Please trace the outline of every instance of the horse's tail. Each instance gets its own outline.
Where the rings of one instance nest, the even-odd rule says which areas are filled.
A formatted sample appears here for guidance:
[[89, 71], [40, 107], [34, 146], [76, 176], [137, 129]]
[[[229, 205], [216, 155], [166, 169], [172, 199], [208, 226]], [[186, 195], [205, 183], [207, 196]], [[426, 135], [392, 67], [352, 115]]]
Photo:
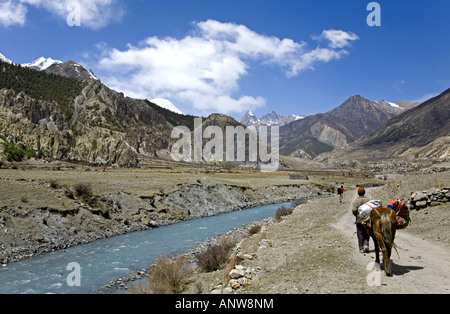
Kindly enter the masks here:
[[390, 216], [387, 214], [383, 214], [380, 219], [382, 235], [383, 241], [390, 247], [392, 247], [393, 243], [392, 239], [392, 235], [391, 220]]
[[394, 242], [393, 238], [392, 229], [391, 218], [389, 214], [383, 214], [380, 219], [382, 235], [383, 240], [388, 247], [390, 248], [394, 248], [397, 253], [398, 257], [399, 255], [396, 244]]

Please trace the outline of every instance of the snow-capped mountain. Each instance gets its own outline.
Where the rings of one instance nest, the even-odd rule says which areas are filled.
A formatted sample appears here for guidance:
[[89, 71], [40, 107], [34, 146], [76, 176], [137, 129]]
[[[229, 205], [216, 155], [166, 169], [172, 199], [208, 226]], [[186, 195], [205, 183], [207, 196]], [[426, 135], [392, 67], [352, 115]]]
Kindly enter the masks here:
[[155, 104], [161, 107], [171, 111], [178, 114], [184, 115], [184, 113], [176, 107], [173, 103], [166, 99], [161, 98], [157, 98], [150, 101], [150, 102]]
[[[64, 62], [50, 58], [41, 57], [30, 63], [24, 63], [20, 65], [23, 67], [27, 67], [36, 70], [63, 76], [80, 80], [86, 80], [90, 79], [99, 80], [93, 73], [93, 72], [85, 68], [80, 64], [73, 61]], [[13, 64], [13, 62], [7, 58], [0, 52], [0, 60], [8, 63]]]
[[0, 52], [0, 60], [7, 63], [11, 64], [14, 63], [10, 60], [4, 55]]
[[30, 63], [25, 63], [21, 66], [41, 71], [45, 71], [45, 72], [77, 79], [80, 80], [85, 80], [92, 79], [99, 80], [91, 71], [86, 69], [80, 64], [73, 61], [64, 62], [50, 58], [41, 57]]
[[253, 112], [249, 111], [243, 116], [242, 120], [241, 118], [241, 123], [248, 126], [256, 124], [259, 120], [254, 114]]
[[304, 116], [300, 116], [292, 114], [292, 115], [285, 116], [277, 114], [275, 111], [272, 112], [259, 119], [249, 110], [244, 116], [241, 121], [242, 124], [249, 126], [282, 126], [290, 123], [294, 121], [299, 120], [304, 118]]
[[30, 63], [26, 63], [22, 64], [23, 67], [27, 67], [35, 69], [42, 71], [45, 70], [51, 66], [55, 64], [59, 64], [63, 63], [62, 61], [51, 59], [53, 58], [47, 58], [41, 57]]

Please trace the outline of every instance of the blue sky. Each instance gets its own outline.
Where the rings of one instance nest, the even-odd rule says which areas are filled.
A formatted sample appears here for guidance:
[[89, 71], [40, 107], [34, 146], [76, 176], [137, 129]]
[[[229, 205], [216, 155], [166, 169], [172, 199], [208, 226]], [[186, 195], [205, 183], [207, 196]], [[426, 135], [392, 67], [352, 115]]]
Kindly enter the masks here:
[[[0, 0], [0, 51], [15, 63], [30, 62], [42, 56], [64, 61], [74, 60], [91, 69], [107, 85], [132, 97], [152, 99], [160, 97], [169, 99], [185, 113], [204, 115], [215, 112], [227, 113], [238, 119], [249, 109], [259, 116], [274, 110], [281, 114], [310, 114], [325, 112], [338, 106], [355, 93], [370, 99], [397, 102], [403, 100], [426, 100], [450, 87], [450, 0], [394, 0], [377, 1], [381, 8], [381, 26], [369, 27], [366, 18], [371, 12], [367, 10], [368, 0], [276, 0], [148, 0], [90, 0]], [[68, 26], [69, 4], [81, 18], [79, 26]]]

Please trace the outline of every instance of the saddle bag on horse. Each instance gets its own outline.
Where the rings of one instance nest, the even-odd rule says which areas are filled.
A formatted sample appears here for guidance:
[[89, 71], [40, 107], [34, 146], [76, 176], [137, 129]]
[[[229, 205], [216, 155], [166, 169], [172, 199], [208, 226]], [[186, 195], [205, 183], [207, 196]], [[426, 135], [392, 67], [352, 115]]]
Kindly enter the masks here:
[[358, 214], [364, 217], [363, 224], [368, 224], [370, 227], [370, 214], [372, 210], [382, 207], [382, 201], [378, 200], [372, 200], [358, 207]]
[[376, 209], [382, 207], [382, 201], [376, 200], [372, 200], [358, 207], [358, 213], [363, 216], [370, 216], [370, 212], [374, 209]]

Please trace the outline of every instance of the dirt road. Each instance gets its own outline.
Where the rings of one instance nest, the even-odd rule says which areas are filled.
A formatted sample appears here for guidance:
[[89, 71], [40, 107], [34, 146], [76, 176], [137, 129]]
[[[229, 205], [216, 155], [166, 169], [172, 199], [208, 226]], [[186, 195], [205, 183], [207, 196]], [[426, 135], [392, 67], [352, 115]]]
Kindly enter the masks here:
[[[351, 212], [351, 203], [357, 197], [356, 189], [352, 188], [345, 193], [344, 202], [340, 203], [337, 196], [315, 199], [297, 207], [292, 214], [283, 218], [281, 222], [275, 223], [259, 233], [243, 239], [239, 244], [237, 250], [240, 254], [249, 254], [254, 258], [238, 261], [242, 266], [252, 269], [252, 278], [248, 286], [232, 293], [270, 294], [450, 294], [450, 203], [443, 204], [418, 211], [411, 211], [412, 224], [403, 230], [399, 230], [396, 235], [399, 257], [394, 251], [391, 257], [393, 277], [386, 277], [382, 268], [379, 272], [373, 270], [375, 256], [373, 240], [370, 241], [370, 253], [363, 254], [359, 252], [356, 234], [355, 219]], [[372, 199], [381, 199], [385, 205], [388, 201], [397, 198], [407, 199], [412, 191], [423, 191], [438, 185], [450, 186], [447, 172], [442, 174], [405, 176], [391, 182], [382, 187], [368, 189], [367, 196]], [[206, 287], [214, 286], [215, 290], [228, 285], [230, 268], [224, 270], [200, 275], [192, 281], [193, 285], [202, 284]]]
[[[443, 245], [422, 239], [416, 236], [409, 234], [406, 229], [397, 232], [395, 242], [397, 244], [399, 257], [394, 250], [391, 257], [392, 265], [393, 277], [386, 277], [382, 271], [380, 275], [380, 293], [418, 293], [435, 294], [450, 293], [450, 250]], [[375, 255], [373, 241], [370, 241], [370, 254], [362, 254], [358, 252], [356, 236], [356, 229], [354, 226], [354, 217], [348, 209], [337, 223], [333, 225], [336, 229], [342, 232], [346, 236], [352, 239], [353, 250], [352, 257], [353, 262], [365, 267], [374, 260]]]

